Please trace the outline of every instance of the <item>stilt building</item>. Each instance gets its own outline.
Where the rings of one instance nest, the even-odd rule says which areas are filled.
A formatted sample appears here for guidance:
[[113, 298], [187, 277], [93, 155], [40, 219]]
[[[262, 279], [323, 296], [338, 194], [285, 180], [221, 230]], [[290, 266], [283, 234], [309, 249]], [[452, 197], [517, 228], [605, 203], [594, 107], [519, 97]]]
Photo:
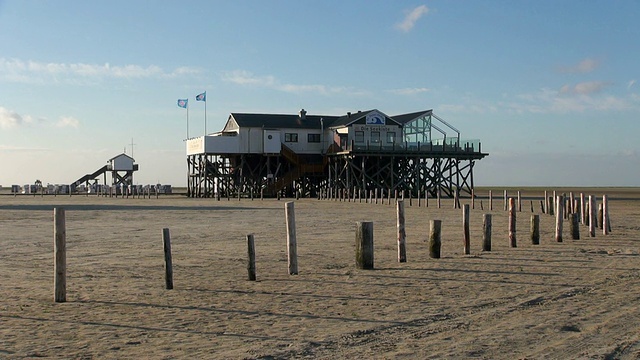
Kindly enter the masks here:
[[319, 193], [332, 192], [362, 193], [377, 189], [382, 193], [404, 191], [417, 195], [426, 191], [433, 196], [453, 197], [457, 191], [458, 195], [471, 194], [474, 187], [473, 173], [475, 162], [489, 155], [482, 152], [480, 140], [462, 140], [460, 131], [430, 110], [390, 116], [376, 110], [360, 111], [339, 116], [308, 115], [304, 109], [297, 114], [269, 114], [231, 113], [222, 131], [186, 140], [188, 175], [188, 197], [239, 196], [295, 196], [316, 197]]

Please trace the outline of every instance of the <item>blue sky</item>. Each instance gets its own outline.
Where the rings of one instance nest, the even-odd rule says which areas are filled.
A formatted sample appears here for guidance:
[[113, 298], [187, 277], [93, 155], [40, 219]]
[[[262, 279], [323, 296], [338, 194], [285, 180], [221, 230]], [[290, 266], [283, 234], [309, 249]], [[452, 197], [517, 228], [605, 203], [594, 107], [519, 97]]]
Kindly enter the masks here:
[[103, 165], [108, 159], [125, 151], [132, 153], [141, 170], [135, 175], [138, 183], [186, 184], [186, 111], [175, 106], [178, 98], [189, 98], [190, 136], [204, 133], [204, 103], [195, 101], [195, 95], [207, 90], [207, 131], [220, 131], [230, 112], [296, 113], [303, 107], [310, 114], [340, 115], [350, 111], [378, 109], [388, 115], [430, 109], [462, 131], [463, 139], [480, 139], [489, 156], [475, 164], [475, 185], [518, 186], [640, 186], [640, 83], [640, 3], [636, 1], [230, 1], [92, 1], [0, 0], [0, 185], [32, 183], [36, 178], [46, 183], [69, 183]]

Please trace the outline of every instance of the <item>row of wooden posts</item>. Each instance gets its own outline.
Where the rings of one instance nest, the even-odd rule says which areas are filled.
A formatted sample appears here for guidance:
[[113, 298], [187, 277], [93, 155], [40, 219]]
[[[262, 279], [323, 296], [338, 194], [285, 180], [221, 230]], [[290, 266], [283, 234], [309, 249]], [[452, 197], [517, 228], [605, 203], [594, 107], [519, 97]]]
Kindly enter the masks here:
[[[144, 198], [152, 199], [152, 192], [150, 187], [143, 187], [142, 191], [134, 190], [130, 191], [127, 189], [123, 189], [124, 193], [119, 193], [115, 187], [112, 186], [107, 189], [101, 188], [96, 192], [92, 194], [101, 197], [120, 198]], [[83, 195], [69, 191], [68, 195], [69, 197]], [[42, 188], [40, 194], [42, 198], [45, 195], [44, 188]], [[155, 198], [158, 199], [159, 195], [159, 191], [155, 191]], [[55, 198], [59, 194], [58, 192], [54, 192], [53, 194]], [[88, 197], [90, 194], [89, 192], [85, 192], [84, 196]], [[36, 197], [37, 193], [33, 193], [33, 196]], [[14, 193], [14, 197], [16, 197], [18, 193]], [[60, 194], [62, 196], [64, 194]]]
[[[65, 210], [61, 208], [54, 208], [54, 302], [66, 302], [66, 237]], [[355, 255], [357, 269], [374, 269], [373, 222], [360, 221], [356, 223], [356, 246]], [[288, 271], [290, 275], [298, 275], [297, 247], [294, 202], [285, 202], [285, 221], [287, 229], [287, 247]], [[396, 201], [398, 262], [407, 262], [404, 200]], [[165, 264], [165, 277], [166, 289], [173, 289], [173, 271], [171, 249], [170, 232], [169, 228], [162, 228], [162, 234]], [[430, 230], [428, 244], [430, 258], [441, 258], [441, 220], [430, 220]], [[509, 247], [517, 247], [516, 228], [516, 198], [507, 198], [509, 215], [508, 228]], [[463, 249], [465, 256], [471, 253], [469, 225], [470, 219], [470, 204], [464, 204], [462, 209], [463, 227]], [[557, 196], [555, 214], [556, 223], [555, 242], [563, 242], [564, 201], [562, 196]], [[256, 281], [255, 250], [254, 234], [246, 235], [248, 250], [248, 280]], [[484, 213], [483, 217], [482, 250], [491, 252], [492, 215]], [[598, 220], [605, 236], [610, 232], [608, 197], [604, 194]], [[529, 239], [534, 246], [540, 244], [539, 215], [531, 215]], [[594, 237], [596, 224], [595, 205], [595, 197], [589, 196], [588, 210], [589, 237]], [[571, 212], [570, 233], [573, 240], [580, 239], [578, 212]]]

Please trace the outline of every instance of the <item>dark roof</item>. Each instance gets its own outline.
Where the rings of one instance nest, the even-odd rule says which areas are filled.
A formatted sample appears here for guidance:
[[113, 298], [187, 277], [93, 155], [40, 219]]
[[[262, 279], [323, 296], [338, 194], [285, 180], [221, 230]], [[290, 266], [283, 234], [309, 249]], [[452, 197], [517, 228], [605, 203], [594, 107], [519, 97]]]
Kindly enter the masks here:
[[[371, 112], [379, 110], [373, 109], [372, 110], [360, 111], [341, 116], [321, 115], [306, 115], [305, 119], [301, 119], [298, 114], [270, 114], [248, 113], [231, 113], [230, 117], [233, 118], [240, 128], [245, 127], [286, 128], [319, 129], [323, 126], [325, 128], [346, 126], [361, 119]], [[387, 116], [388, 119], [402, 125], [422, 115], [431, 113], [432, 109], [418, 112], [398, 115], [393, 117]], [[320, 119], [323, 119], [323, 124], [320, 123]]]
[[427, 111], [422, 111], [404, 114], [396, 115], [392, 117], [393, 119], [402, 124], [405, 124], [417, 118], [426, 114], [431, 114], [433, 110], [425, 110]]
[[299, 115], [281, 114], [260, 114], [238, 113], [232, 113], [231, 115], [238, 125], [240, 127], [254, 127], [277, 128], [294, 128], [317, 129], [321, 129], [322, 126], [320, 120], [322, 118], [324, 123], [324, 127], [328, 127], [338, 117], [334, 116], [306, 115], [304, 119], [300, 119]]

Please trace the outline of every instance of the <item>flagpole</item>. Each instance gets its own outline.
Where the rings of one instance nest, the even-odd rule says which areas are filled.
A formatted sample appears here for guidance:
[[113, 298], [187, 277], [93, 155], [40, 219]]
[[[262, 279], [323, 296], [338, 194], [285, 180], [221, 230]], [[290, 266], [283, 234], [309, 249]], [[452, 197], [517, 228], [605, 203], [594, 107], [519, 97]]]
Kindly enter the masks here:
[[204, 124], [204, 128], [205, 132], [204, 134], [206, 137], [207, 133], [207, 115], [206, 94], [205, 96], [205, 109]]
[[189, 140], [189, 117], [188, 104], [187, 102], [186, 111], [186, 126], [187, 136], [187, 140]]

